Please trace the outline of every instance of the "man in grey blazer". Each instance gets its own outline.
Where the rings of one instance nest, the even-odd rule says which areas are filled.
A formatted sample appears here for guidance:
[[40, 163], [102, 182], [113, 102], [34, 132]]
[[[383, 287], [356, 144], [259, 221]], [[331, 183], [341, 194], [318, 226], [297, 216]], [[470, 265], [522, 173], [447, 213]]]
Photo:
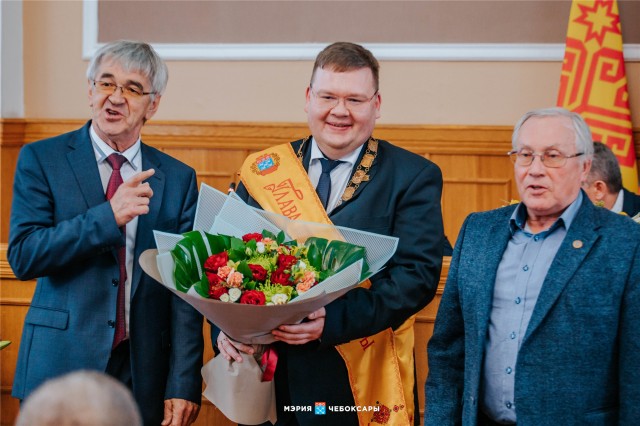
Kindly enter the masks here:
[[202, 317], [195, 310], [143, 273], [137, 262], [141, 252], [154, 246], [152, 229], [178, 233], [191, 230], [197, 198], [196, 176], [192, 168], [141, 142], [140, 133], [143, 124], [155, 114], [168, 78], [167, 67], [151, 47], [144, 43], [121, 41], [105, 45], [96, 54], [87, 71], [89, 103], [93, 118], [80, 130], [23, 146], [19, 157], [15, 177], [7, 258], [16, 276], [23, 280], [38, 279], [31, 305], [25, 319], [12, 393], [15, 398], [24, 399], [45, 380], [79, 369], [97, 370], [111, 374], [130, 388], [139, 406], [145, 425], [184, 425], [196, 420], [201, 399]]
[[516, 126], [512, 137], [514, 172], [521, 203], [492, 211], [472, 214], [465, 221], [456, 244], [447, 281], [428, 348], [429, 374], [426, 385], [425, 425], [473, 425], [516, 424], [523, 426], [637, 424], [640, 414], [640, 226], [626, 217], [593, 205], [581, 188], [590, 168], [593, 145], [588, 127], [579, 115], [559, 108], [550, 108], [526, 113]]

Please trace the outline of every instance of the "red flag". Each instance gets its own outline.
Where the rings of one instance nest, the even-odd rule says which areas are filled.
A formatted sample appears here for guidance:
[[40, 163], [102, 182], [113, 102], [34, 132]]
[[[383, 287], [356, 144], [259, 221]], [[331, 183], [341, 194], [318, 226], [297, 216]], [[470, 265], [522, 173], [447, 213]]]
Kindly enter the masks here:
[[570, 15], [558, 99], [558, 105], [581, 114], [591, 129], [594, 138], [608, 145], [616, 155], [620, 164], [624, 186], [633, 193], [638, 191], [638, 176], [632, 129], [620, 23], [617, 0], [573, 0]]

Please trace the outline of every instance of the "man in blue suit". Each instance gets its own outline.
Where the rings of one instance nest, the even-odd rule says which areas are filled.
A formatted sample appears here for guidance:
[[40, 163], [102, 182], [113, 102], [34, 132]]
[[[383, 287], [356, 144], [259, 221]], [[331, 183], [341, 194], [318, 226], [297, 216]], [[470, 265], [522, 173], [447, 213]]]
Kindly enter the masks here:
[[[312, 136], [291, 143], [294, 159], [292, 169], [304, 175], [313, 195], [314, 187], [318, 192], [318, 208], [324, 208], [332, 224], [399, 237], [398, 249], [386, 268], [371, 278], [371, 289], [357, 288], [311, 315], [299, 325], [284, 325], [273, 331], [279, 356], [275, 376], [279, 425], [359, 425], [358, 414], [350, 410], [357, 404], [349, 382], [356, 375], [340, 356], [337, 346], [355, 340], [360, 342], [359, 352], [367, 350], [367, 344], [383, 345], [383, 341], [367, 337], [390, 328], [397, 331], [407, 319], [424, 307], [434, 297], [439, 279], [444, 238], [440, 204], [442, 181], [440, 169], [429, 160], [371, 136], [380, 113], [381, 97], [378, 90], [378, 62], [369, 51], [353, 43], [339, 42], [328, 46], [317, 57], [306, 93], [306, 111]], [[223, 332], [212, 335], [224, 357], [238, 357], [238, 350], [251, 351], [250, 347], [227, 339]], [[380, 398], [380, 416], [404, 416], [405, 421], [392, 419], [393, 424], [419, 423], [419, 416], [407, 415], [408, 406], [382, 407], [387, 401]], [[392, 377], [381, 377], [381, 366], [370, 366], [360, 377], [376, 392], [375, 379], [383, 387], [389, 388]], [[243, 174], [237, 193], [251, 205], [266, 208], [255, 200], [256, 190], [247, 185], [248, 176]], [[408, 376], [399, 389], [411, 395], [414, 388], [412, 339], [407, 352]], [[289, 411], [290, 406], [312, 406], [317, 401], [326, 402], [327, 414], [317, 415], [309, 411]], [[323, 199], [320, 191], [324, 162], [338, 160], [333, 169]], [[415, 395], [405, 401], [414, 414]], [[370, 413], [365, 420], [370, 422], [375, 413]], [[330, 408], [337, 406], [346, 410], [341, 412]]]
[[589, 128], [579, 115], [560, 108], [550, 108], [526, 113], [516, 126], [512, 138], [513, 149], [510, 153], [521, 203], [493, 211], [471, 214], [464, 223], [456, 244], [447, 281], [428, 348], [429, 373], [426, 385], [425, 425], [475, 425], [516, 424], [520, 426], [569, 425], [636, 425], [640, 414], [640, 243], [640, 226], [626, 217], [593, 205], [581, 188], [590, 168], [593, 146]]
[[26, 315], [13, 388], [13, 397], [24, 399], [45, 380], [79, 369], [101, 370], [117, 378], [132, 390], [146, 425], [186, 425], [196, 420], [201, 399], [202, 318], [195, 310], [143, 273], [138, 264], [138, 257], [144, 250], [154, 247], [152, 229], [180, 234], [191, 229], [197, 198], [196, 176], [193, 169], [140, 141], [141, 128], [156, 112], [168, 78], [166, 65], [148, 44], [120, 40], [106, 45], [96, 53], [88, 68], [88, 90], [92, 119], [79, 130], [24, 146], [19, 157], [15, 178], [8, 250], [8, 259], [17, 277], [26, 280], [38, 278], [30, 309]]
[[631, 192], [622, 186], [622, 177], [620, 167], [617, 158], [610, 148], [601, 142], [594, 142], [594, 155], [591, 169], [583, 188], [591, 200], [595, 203], [601, 203], [604, 207], [617, 213], [623, 212], [629, 216], [633, 217], [640, 212], [640, 196]]

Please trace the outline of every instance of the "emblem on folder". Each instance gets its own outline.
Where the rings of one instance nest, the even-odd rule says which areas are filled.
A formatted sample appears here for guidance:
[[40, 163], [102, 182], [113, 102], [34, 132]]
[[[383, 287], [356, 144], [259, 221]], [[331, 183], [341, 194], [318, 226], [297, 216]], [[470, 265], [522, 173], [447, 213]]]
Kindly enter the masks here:
[[280, 158], [278, 154], [274, 153], [260, 155], [251, 166], [251, 171], [259, 175], [263, 176], [273, 172], [277, 170], [279, 166], [280, 162]]

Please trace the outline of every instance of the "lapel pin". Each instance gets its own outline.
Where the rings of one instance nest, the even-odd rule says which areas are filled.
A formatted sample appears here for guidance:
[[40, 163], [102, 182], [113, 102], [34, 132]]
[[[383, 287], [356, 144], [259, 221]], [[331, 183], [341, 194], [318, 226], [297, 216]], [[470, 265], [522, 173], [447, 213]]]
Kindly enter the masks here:
[[580, 240], [574, 240], [572, 244], [573, 248], [578, 249], [582, 248], [583, 246], [583, 242]]

